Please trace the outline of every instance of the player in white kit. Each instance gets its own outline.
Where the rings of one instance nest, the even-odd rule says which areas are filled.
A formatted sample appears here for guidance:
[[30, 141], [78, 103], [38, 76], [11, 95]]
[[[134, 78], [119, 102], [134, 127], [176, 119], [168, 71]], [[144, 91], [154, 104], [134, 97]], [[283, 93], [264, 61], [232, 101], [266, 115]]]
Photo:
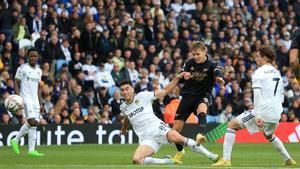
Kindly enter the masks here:
[[23, 124], [18, 134], [15, 138], [11, 140], [11, 145], [13, 150], [16, 154], [20, 154], [19, 147], [19, 140], [23, 137], [28, 133], [28, 147], [29, 145], [28, 155], [35, 157], [44, 155], [35, 150], [36, 136], [37, 126], [39, 122], [40, 109], [39, 94], [38, 96], [39, 90], [39, 84], [41, 80], [42, 74], [41, 70], [36, 63], [38, 59], [39, 53], [37, 49], [31, 47], [27, 53], [29, 58], [28, 62], [18, 67], [15, 77], [14, 87], [16, 93], [22, 97], [24, 101], [24, 112], [27, 122]]
[[238, 116], [237, 118], [228, 123], [227, 134], [226, 132], [223, 147], [223, 159], [221, 159], [216, 163], [211, 166], [220, 167], [231, 167], [231, 153], [235, 138], [235, 132], [246, 127], [250, 134], [262, 131], [266, 139], [271, 143], [272, 143], [276, 150], [280, 153], [284, 160], [284, 165], [296, 165], [296, 161], [291, 158], [280, 139], [273, 134], [278, 126], [281, 115], [283, 111], [282, 103], [284, 99], [284, 89], [282, 79], [280, 73], [272, 64], [275, 58], [275, 53], [271, 47], [262, 46], [259, 50], [256, 55], [256, 63], [259, 68], [253, 73], [252, 78], [252, 87], [254, 95], [254, 109], [251, 111], [247, 111]]
[[121, 134], [126, 134], [130, 123], [131, 123], [133, 128], [135, 132], [139, 138], [139, 146], [136, 150], [133, 157], [133, 164], [173, 164], [182, 163], [179, 161], [177, 161], [170, 158], [154, 158], [150, 156], [157, 152], [162, 144], [173, 143], [179, 143], [188, 147], [193, 151], [198, 153], [203, 154], [213, 161], [217, 161], [219, 158], [219, 156], [210, 152], [201, 145], [200, 146], [201, 141], [196, 141], [192, 139], [184, 137], [176, 131], [168, 127], [165, 123], [155, 116], [153, 112], [152, 105], [152, 100], [159, 98], [164, 96], [173, 90], [176, 85], [185, 72], [183, 72], [172, 80], [166, 87], [162, 90], [151, 92], [146, 91], [135, 94], [132, 84], [129, 80], [123, 80], [120, 84], [121, 89], [121, 93], [125, 100], [125, 102], [120, 105], [121, 113], [126, 117], [121, 130]]

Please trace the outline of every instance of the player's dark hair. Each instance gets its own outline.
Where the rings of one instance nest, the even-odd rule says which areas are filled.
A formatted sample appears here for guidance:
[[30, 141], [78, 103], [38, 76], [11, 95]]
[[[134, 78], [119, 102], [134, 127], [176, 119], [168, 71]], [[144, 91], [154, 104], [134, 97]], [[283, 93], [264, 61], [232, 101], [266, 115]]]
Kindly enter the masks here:
[[125, 79], [120, 82], [120, 87], [124, 85], [128, 85], [127, 84], [131, 86], [133, 86], [132, 82], [128, 79]]
[[262, 57], [266, 57], [271, 60], [271, 62], [275, 60], [276, 56], [276, 54], [274, 50], [270, 47], [266, 46], [263, 46], [259, 48], [259, 51]]
[[40, 52], [37, 48], [33, 47], [27, 50], [27, 54], [29, 54], [29, 53], [34, 51], [38, 53], [39, 55], [40, 53]]

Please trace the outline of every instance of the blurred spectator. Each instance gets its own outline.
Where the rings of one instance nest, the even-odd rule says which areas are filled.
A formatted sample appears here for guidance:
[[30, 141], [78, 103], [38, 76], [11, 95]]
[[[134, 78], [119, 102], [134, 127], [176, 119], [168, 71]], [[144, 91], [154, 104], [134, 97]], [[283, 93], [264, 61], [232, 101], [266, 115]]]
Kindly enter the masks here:
[[75, 123], [77, 119], [79, 119], [81, 116], [81, 112], [79, 108], [74, 108], [71, 113], [70, 117], [70, 121], [71, 123]]
[[109, 105], [107, 104], [105, 104], [103, 110], [103, 112], [102, 112], [99, 120], [98, 123], [103, 124], [111, 124], [112, 122], [109, 117], [110, 113], [109, 109]]
[[[293, 32], [292, 39], [290, 54], [289, 58], [289, 62], [291, 66], [298, 81], [300, 80], [300, 68], [299, 64], [300, 48], [300, 29], [298, 28]], [[298, 8], [300, 6], [298, 1], [298, 3], [295, 4], [298, 4]], [[297, 13], [299, 14], [299, 10]], [[298, 24], [299, 26], [299, 22], [298, 20]]]
[[113, 95], [113, 99], [112, 97], [108, 102], [111, 108], [111, 111], [110, 118], [112, 121], [113, 122], [121, 122], [121, 117], [120, 113], [121, 113], [120, 109], [121, 101], [120, 89], [117, 88], [114, 93]]
[[25, 17], [21, 17], [18, 22], [19, 23], [14, 24], [12, 28], [13, 38], [14, 42], [17, 43], [21, 40], [24, 39], [30, 39], [31, 37], [28, 27], [26, 23], [26, 19]]
[[10, 115], [5, 113], [3, 114], [2, 115], [2, 119], [1, 117], [0, 125], [9, 125], [11, 120], [10, 116], [8, 116]]
[[94, 83], [95, 77], [97, 71], [97, 67], [96, 66], [92, 64], [93, 60], [92, 56], [88, 54], [89, 55], [86, 55], [85, 59], [85, 63], [82, 67], [82, 71], [84, 72], [85, 76], [84, 80], [86, 81], [84, 82], [87, 88], [92, 87], [94, 87]]
[[94, 78], [94, 88], [96, 89], [101, 87], [105, 87], [109, 89], [110, 88], [116, 85], [115, 84], [115, 83], [112, 76], [110, 72], [106, 71], [105, 70], [104, 64], [102, 63], [100, 63], [100, 64]]
[[219, 116], [218, 122], [221, 123], [226, 123], [230, 121], [236, 117], [234, 115], [233, 117], [232, 110], [233, 110], [231, 105], [229, 104], [227, 104], [225, 108], [226, 109], [222, 111]]
[[0, 32], [4, 33], [6, 37], [7, 42], [12, 40], [13, 33], [12, 32], [12, 15], [10, 11], [6, 8], [6, 5], [4, 1], [1, 1], [0, 6]]

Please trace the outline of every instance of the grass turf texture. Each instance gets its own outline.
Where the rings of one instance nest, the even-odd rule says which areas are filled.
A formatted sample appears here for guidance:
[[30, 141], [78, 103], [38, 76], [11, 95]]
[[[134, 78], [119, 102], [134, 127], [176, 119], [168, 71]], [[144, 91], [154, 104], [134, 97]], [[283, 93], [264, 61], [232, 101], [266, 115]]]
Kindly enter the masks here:
[[[191, 168], [189, 169], [198, 168], [198, 169], [205, 168], [209, 169], [216, 167], [211, 167], [212, 162], [205, 157], [191, 151], [186, 148], [186, 154], [183, 160], [184, 164], [182, 165], [162, 165], [140, 166], [131, 165], [132, 156], [137, 146], [136, 144], [132, 145], [75, 145], [69, 146], [65, 145], [59, 146], [40, 146], [36, 149], [45, 154], [45, 157], [32, 158], [27, 156], [27, 146], [21, 147], [21, 151], [20, 155], [15, 155], [12, 151], [10, 147], [0, 147], [0, 168], [11, 169], [90, 169], [96, 169], [100, 168], [107, 169], [135, 169], [139, 168], [144, 169], [150, 169], [157, 168], [161, 169], [172, 168]], [[234, 145], [232, 164], [232, 168], [247, 169], [262, 168], [260, 169], [289, 168], [296, 168], [300, 169], [300, 145], [297, 143], [293, 144], [285, 144], [292, 157], [299, 163], [294, 167], [285, 167], [281, 165], [283, 161], [280, 156], [272, 146], [271, 144], [238, 144]], [[167, 154], [172, 155], [175, 153], [176, 148], [172, 145], [164, 145], [154, 157], [162, 157]], [[222, 154], [222, 144], [206, 144], [204, 146], [215, 153]]]

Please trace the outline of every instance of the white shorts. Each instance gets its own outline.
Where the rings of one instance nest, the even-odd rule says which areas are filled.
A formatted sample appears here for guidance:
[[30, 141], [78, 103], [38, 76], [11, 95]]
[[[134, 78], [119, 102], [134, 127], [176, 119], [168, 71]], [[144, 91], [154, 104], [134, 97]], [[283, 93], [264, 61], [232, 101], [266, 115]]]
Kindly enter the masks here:
[[252, 134], [262, 131], [267, 135], [272, 135], [278, 126], [278, 123], [272, 123], [264, 122], [263, 128], [259, 128], [256, 124], [256, 123], [255, 119], [256, 115], [253, 111], [246, 111], [235, 118], [237, 119], [239, 123], [242, 128], [247, 128], [247, 129], [251, 135]]
[[171, 129], [168, 125], [162, 122], [161, 122], [159, 123], [158, 123], [152, 127], [151, 126], [151, 130], [146, 131], [139, 139], [139, 144], [142, 145], [147, 145], [151, 147], [154, 151], [156, 153], [163, 144], [167, 144], [169, 143], [166, 136], [167, 134]]
[[40, 115], [40, 108], [31, 104], [28, 104], [24, 103], [24, 108], [23, 113], [26, 119], [34, 118], [34, 120], [35, 118], [38, 122], [40, 118], [39, 119]]

